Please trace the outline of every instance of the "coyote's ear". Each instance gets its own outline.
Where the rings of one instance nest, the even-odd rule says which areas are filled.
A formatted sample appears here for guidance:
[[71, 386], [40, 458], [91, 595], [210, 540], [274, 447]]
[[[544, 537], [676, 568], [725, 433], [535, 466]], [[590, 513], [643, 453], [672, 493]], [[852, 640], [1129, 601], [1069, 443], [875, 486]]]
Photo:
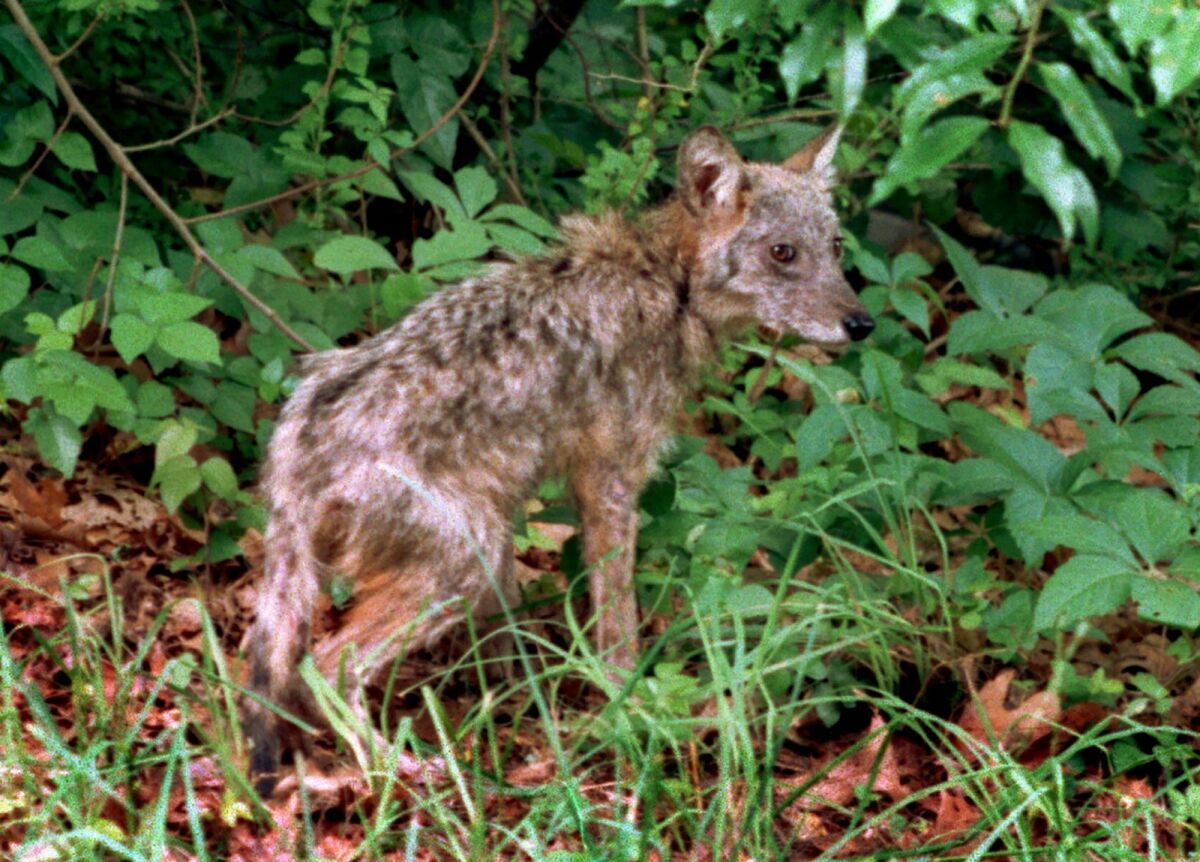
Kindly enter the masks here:
[[842, 131], [841, 126], [835, 124], [828, 127], [782, 163], [783, 167], [799, 173], [814, 172], [827, 184], [832, 184], [835, 178], [832, 165]]
[[678, 187], [683, 203], [691, 212], [696, 213], [706, 209], [726, 207], [736, 202], [743, 178], [743, 160], [731, 143], [714, 127], [704, 126], [691, 133], [682, 143], [678, 152]]

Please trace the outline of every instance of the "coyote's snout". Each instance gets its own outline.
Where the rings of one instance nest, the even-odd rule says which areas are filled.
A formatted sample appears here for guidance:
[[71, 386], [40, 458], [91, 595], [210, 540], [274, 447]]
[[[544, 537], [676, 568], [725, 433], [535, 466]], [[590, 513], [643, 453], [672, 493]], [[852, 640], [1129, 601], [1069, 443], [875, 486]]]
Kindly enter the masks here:
[[[635, 222], [614, 214], [564, 219], [562, 243], [542, 256], [505, 264], [429, 298], [392, 328], [355, 347], [309, 358], [304, 379], [281, 413], [263, 476], [271, 517], [257, 619], [247, 638], [251, 691], [292, 710], [311, 711], [295, 666], [310, 648], [310, 626], [322, 581], [334, 572], [354, 579], [355, 593], [339, 630], [312, 649], [317, 667], [333, 682], [368, 683], [404, 648], [430, 643], [469, 614], [484, 617], [518, 603], [511, 543], [511, 517], [547, 474], [567, 472], [580, 514], [594, 620], [591, 632], [597, 650], [616, 668], [631, 668], [636, 657], [638, 615], [632, 580], [638, 501], [681, 399], [726, 337], [758, 324], [830, 345], [865, 338], [875, 325], [842, 277], [839, 227], [830, 190], [837, 132], [831, 129], [780, 165], [744, 162], [720, 132], [705, 126], [688, 137], [679, 149], [677, 194]], [[259, 703], [247, 699], [245, 710], [253, 766], [266, 790], [279, 764], [279, 720]]]

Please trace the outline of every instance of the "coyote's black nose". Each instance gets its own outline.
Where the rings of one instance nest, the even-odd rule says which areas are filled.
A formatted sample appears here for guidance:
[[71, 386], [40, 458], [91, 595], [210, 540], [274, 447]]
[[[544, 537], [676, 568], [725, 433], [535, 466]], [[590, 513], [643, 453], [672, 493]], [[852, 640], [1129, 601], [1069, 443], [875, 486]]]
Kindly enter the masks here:
[[846, 316], [842, 322], [845, 329], [851, 340], [856, 341], [860, 341], [866, 338], [875, 329], [875, 323], [871, 316], [865, 313], [858, 313]]

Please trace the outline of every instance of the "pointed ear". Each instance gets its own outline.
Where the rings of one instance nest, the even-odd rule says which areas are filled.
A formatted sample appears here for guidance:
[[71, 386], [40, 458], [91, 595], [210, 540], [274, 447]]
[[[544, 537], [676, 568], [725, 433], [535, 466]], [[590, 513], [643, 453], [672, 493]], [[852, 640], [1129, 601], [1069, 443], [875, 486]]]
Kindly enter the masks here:
[[832, 165], [842, 131], [841, 126], [835, 124], [828, 127], [782, 163], [783, 167], [796, 172], [803, 173], [814, 172], [827, 182], [832, 183], [835, 177]]
[[743, 160], [731, 143], [714, 127], [704, 126], [691, 133], [682, 143], [678, 152], [678, 191], [685, 206], [694, 214], [710, 208], [727, 206], [736, 201], [743, 177]]

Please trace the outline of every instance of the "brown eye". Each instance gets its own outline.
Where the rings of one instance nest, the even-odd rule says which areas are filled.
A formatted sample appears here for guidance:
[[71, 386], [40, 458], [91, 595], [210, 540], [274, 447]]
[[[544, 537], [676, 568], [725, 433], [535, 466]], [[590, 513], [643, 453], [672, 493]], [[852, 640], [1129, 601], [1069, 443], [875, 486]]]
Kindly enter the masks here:
[[785, 263], [792, 261], [795, 257], [796, 252], [793, 246], [786, 244], [776, 244], [771, 247], [770, 252], [773, 259], [778, 262]]
[[836, 258], [841, 258], [843, 251], [843, 238], [840, 236], [835, 236], [832, 243], [833, 252]]

